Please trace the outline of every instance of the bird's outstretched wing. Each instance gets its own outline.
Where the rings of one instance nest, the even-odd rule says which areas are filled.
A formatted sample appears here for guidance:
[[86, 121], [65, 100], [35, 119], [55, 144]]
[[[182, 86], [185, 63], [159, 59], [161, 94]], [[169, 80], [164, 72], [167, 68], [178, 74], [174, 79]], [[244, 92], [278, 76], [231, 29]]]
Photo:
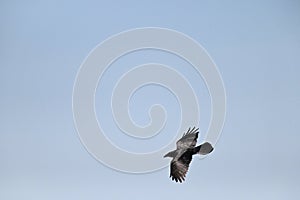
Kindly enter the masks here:
[[179, 181], [180, 183], [185, 180], [185, 177], [189, 167], [189, 165], [192, 159], [193, 152], [191, 151], [186, 151], [178, 160], [174, 160], [171, 162], [170, 169], [170, 177], [177, 182]]
[[196, 127], [192, 128], [189, 128], [187, 132], [183, 134], [182, 138], [177, 141], [176, 146], [177, 144], [177, 149], [179, 149], [195, 147], [195, 145], [196, 145], [199, 132], [199, 128], [195, 128]]

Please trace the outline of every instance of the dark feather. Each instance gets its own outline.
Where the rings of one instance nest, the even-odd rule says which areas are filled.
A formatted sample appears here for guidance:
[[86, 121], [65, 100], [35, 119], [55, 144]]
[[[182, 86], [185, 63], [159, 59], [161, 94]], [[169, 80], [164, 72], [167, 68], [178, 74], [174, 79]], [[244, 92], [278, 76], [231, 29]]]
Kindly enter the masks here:
[[189, 128], [187, 132], [183, 134], [183, 136], [177, 141], [176, 146], [177, 146], [176, 150], [172, 151], [165, 155], [168, 157], [172, 157], [173, 158], [170, 165], [170, 175], [171, 179], [176, 181], [177, 182], [179, 181], [180, 183], [184, 181], [190, 164], [192, 159], [193, 155], [197, 154], [201, 154], [204, 155], [210, 153], [213, 149], [212, 145], [210, 143], [206, 142], [196, 147], [197, 140], [199, 132], [199, 129], [194, 127], [193, 129]]
[[199, 128], [196, 129], [195, 127], [192, 129], [189, 128], [187, 132], [183, 134], [183, 136], [177, 141], [176, 146], [177, 144], [177, 149], [186, 148], [196, 147], [194, 146], [196, 145], [199, 132]]
[[170, 177], [177, 182], [181, 182], [185, 180], [185, 177], [189, 167], [190, 161], [191, 163], [193, 153], [191, 149], [190, 151], [186, 151], [178, 160], [174, 161], [171, 162], [170, 171]]

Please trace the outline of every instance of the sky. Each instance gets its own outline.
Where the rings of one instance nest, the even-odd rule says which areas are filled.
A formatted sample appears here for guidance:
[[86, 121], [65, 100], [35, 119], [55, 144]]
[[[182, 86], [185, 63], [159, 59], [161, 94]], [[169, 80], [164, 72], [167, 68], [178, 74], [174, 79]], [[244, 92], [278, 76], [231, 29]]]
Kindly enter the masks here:
[[[171, 199], [193, 198], [226, 199], [299, 199], [300, 173], [299, 141], [300, 86], [299, 76], [300, 70], [300, 2], [296, 0], [252, 1], [156, 1], [111, 1], [0, 1], [0, 161], [0, 199], [132, 199]], [[190, 36], [204, 47], [217, 65], [226, 88], [227, 104], [226, 121], [220, 138], [212, 154], [204, 159], [195, 158], [190, 167], [186, 182], [182, 184], [173, 183], [169, 178], [169, 168], [146, 174], [134, 174], [119, 172], [102, 164], [90, 155], [80, 141], [73, 121], [72, 102], [73, 85], [78, 71], [83, 61], [92, 49], [107, 38], [122, 31], [143, 27], [161, 27], [175, 30]], [[165, 88], [150, 85], [135, 93], [129, 103], [132, 118], [137, 124], [144, 125], [149, 122], [147, 111], [150, 105], [158, 102], [165, 106], [168, 116], [165, 129], [154, 141], [136, 141], [118, 132], [112, 123], [108, 107], [101, 103], [102, 97], [108, 99], [112, 86], [118, 75], [137, 64], [154, 61], [168, 64], [183, 73], [197, 91], [201, 115], [200, 122], [201, 135], [200, 142], [209, 125], [210, 113], [210, 99], [204, 83], [200, 76], [195, 75], [192, 68], [175, 56], [163, 52], [147, 50], [120, 58], [104, 75], [102, 83], [111, 83], [99, 85], [95, 96], [97, 118], [106, 130], [113, 130], [108, 136], [115, 144], [130, 151], [139, 152], [153, 151], [166, 143], [168, 138], [176, 133], [180, 119], [177, 117], [180, 112], [176, 98]]]

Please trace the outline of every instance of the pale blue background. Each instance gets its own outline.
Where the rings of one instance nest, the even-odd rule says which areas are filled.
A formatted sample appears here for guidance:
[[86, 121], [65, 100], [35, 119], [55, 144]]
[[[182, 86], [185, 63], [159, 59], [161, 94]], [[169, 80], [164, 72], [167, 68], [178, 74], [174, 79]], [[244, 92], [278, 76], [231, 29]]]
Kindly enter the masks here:
[[[299, 119], [300, 107], [300, 2], [296, 0], [252, 1], [146, 1], [109, 1], [105, 2], [97, 1], [9, 1], [0, 2], [0, 191], [0, 199], [130, 199], [179, 199], [186, 198], [211, 199], [299, 199], [300, 195]], [[180, 185], [170, 182], [168, 169], [144, 175], [135, 175], [116, 172], [102, 165], [90, 156], [81, 144], [74, 127], [71, 108], [72, 89], [76, 74], [82, 61], [93, 47], [111, 35], [132, 28], [146, 26], [157, 26], [178, 30], [192, 37], [204, 46], [218, 65], [226, 86], [228, 102], [226, 123], [221, 137], [213, 154], [205, 160], [194, 159], [186, 182]], [[147, 120], [144, 115], [139, 116], [137, 111], [132, 111], [134, 119], [143, 124]], [[204, 117], [203, 132], [207, 128], [208, 118]], [[186, 67], [182, 73], [193, 75]], [[203, 99], [204, 116], [208, 110]], [[169, 64], [181, 64], [169, 58]], [[137, 92], [137, 102], [144, 102]], [[143, 151], [156, 147], [154, 142], [154, 146], [148, 145]], [[117, 142], [126, 147], [129, 141]], [[170, 105], [170, 109], [177, 104], [173, 99]], [[171, 125], [178, 126], [175, 116]], [[171, 115], [177, 116], [175, 108]], [[168, 60], [168, 55], [162, 59]], [[191, 81], [197, 80], [192, 76]]]

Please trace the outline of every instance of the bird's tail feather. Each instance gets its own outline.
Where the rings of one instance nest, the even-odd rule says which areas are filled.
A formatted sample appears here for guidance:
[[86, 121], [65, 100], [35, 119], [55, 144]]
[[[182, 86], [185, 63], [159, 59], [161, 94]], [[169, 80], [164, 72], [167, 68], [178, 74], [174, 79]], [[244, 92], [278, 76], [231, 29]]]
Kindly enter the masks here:
[[212, 152], [214, 148], [212, 146], [209, 142], [206, 142], [194, 148], [194, 153], [197, 154], [204, 155], [208, 154]]

